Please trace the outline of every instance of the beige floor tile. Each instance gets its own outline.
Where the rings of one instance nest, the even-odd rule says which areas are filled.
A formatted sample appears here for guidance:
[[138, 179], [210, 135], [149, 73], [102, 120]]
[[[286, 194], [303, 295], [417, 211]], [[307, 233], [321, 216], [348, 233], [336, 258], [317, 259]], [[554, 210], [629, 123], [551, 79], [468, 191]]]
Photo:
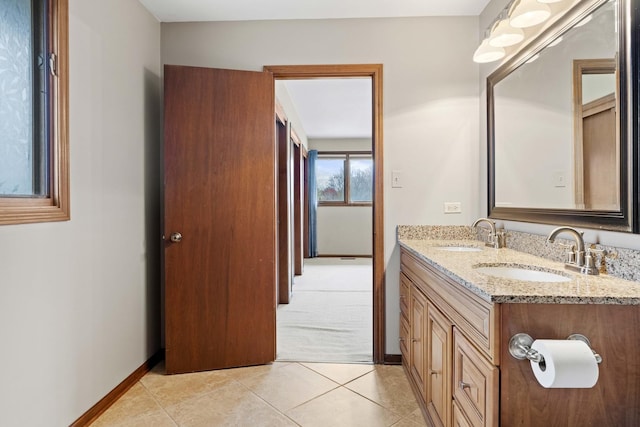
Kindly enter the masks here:
[[366, 374], [374, 370], [374, 365], [362, 364], [341, 364], [319, 363], [303, 363], [301, 364], [342, 385]]
[[[158, 413], [165, 414], [161, 407], [151, 395], [140, 383], [137, 383], [130, 389], [97, 419], [92, 425], [92, 427], [107, 426], [116, 426], [128, 424], [133, 420], [140, 420], [148, 416], [156, 416]], [[145, 425], [141, 423], [137, 425]]]
[[143, 377], [140, 381], [144, 386], [157, 400], [164, 407], [169, 406], [215, 390], [234, 381], [224, 370], [202, 372], [183, 374], [166, 375], [163, 369], [154, 369]]
[[403, 417], [410, 414], [419, 408], [402, 366], [392, 366], [376, 365], [374, 371], [363, 376], [356, 380], [346, 384], [346, 387], [360, 394]]
[[241, 384], [234, 382], [224, 386], [217, 390], [169, 407], [165, 409], [180, 427], [203, 427], [216, 426], [252, 427], [256, 426], [267, 427], [288, 427], [296, 425], [282, 414], [275, 410]]
[[324, 427], [328, 426], [335, 427], [388, 427], [400, 419], [398, 415], [343, 387], [341, 387], [285, 413], [302, 427]]
[[227, 369], [223, 371], [228, 377], [233, 379], [237, 381], [242, 381], [254, 377], [269, 373], [269, 372], [288, 366], [293, 362], [274, 362], [270, 364], [247, 367]]
[[418, 408], [413, 412], [409, 415], [404, 418], [405, 419], [410, 421], [419, 426], [427, 426], [427, 424], [424, 418], [422, 411]]
[[260, 397], [280, 411], [285, 411], [338, 387], [336, 383], [313, 371], [297, 363], [291, 363], [289, 365], [274, 369], [262, 374], [248, 378], [241, 379], [240, 382], [250, 389]]
[[103, 421], [101, 417], [95, 423], [91, 424], [91, 427], [96, 427], [100, 426], [109, 427], [175, 427], [177, 426], [169, 416], [163, 410], [161, 411], [155, 412], [137, 417], [129, 417], [119, 420], [113, 420]]
[[407, 416], [403, 418], [397, 423], [392, 426], [394, 427], [427, 427], [427, 424], [425, 420], [421, 410], [417, 408], [417, 410], [413, 412]]

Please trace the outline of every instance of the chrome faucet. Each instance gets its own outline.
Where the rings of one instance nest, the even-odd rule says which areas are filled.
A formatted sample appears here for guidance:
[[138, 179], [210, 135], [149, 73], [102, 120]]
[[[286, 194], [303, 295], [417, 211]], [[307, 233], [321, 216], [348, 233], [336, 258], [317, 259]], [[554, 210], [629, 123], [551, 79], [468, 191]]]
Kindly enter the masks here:
[[478, 224], [482, 222], [486, 222], [489, 226], [490, 230], [488, 236], [487, 242], [484, 242], [486, 246], [492, 247], [497, 249], [505, 247], [505, 235], [504, 230], [496, 230], [495, 222], [487, 218], [478, 218], [472, 225], [473, 228], [477, 228]]
[[547, 243], [554, 243], [557, 236], [562, 233], [569, 233], [575, 240], [575, 245], [569, 245], [569, 250], [565, 262], [565, 268], [571, 270], [577, 271], [583, 274], [594, 275], [598, 275], [599, 271], [595, 264], [595, 260], [591, 249], [587, 249], [585, 253], [585, 246], [583, 238], [583, 232], [571, 227], [562, 226], [553, 230], [547, 238]]

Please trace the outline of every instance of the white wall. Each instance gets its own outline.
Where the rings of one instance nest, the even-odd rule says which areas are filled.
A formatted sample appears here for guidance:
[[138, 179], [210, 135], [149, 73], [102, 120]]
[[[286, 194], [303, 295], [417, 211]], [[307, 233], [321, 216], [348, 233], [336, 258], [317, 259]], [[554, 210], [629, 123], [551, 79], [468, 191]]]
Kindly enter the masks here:
[[110, 391], [159, 349], [159, 220], [160, 25], [136, 0], [70, 0], [70, 118], [71, 218], [69, 222], [0, 227], [0, 323], [2, 380], [0, 384], [0, 426], [61, 426], [70, 424]]
[[[517, 51], [514, 49], [509, 51], [504, 60], [500, 62], [481, 65], [479, 74], [480, 94], [479, 106], [480, 110], [479, 156], [480, 178], [478, 184], [480, 199], [479, 211], [484, 215], [488, 212], [487, 201], [487, 167], [486, 98], [486, 78], [499, 66]], [[585, 241], [599, 243], [606, 245], [635, 249], [640, 249], [640, 235], [628, 233], [621, 233], [598, 230], [581, 229], [585, 231], [584, 235]], [[498, 221], [498, 225], [503, 226], [507, 229], [532, 233], [546, 236], [555, 226], [549, 225], [509, 221]], [[481, 35], [508, 2], [508, 0], [491, 0], [479, 17], [480, 25], [478, 30]], [[552, 8], [570, 6], [571, 2], [565, 6], [561, 3], [551, 4]], [[533, 34], [535, 30], [527, 30], [525, 34]]]
[[[319, 206], [317, 210], [317, 242], [319, 255], [372, 255], [373, 227], [372, 207]], [[321, 151], [372, 151], [372, 138], [324, 139], [309, 139], [310, 149]]]
[[300, 139], [303, 146], [308, 148], [308, 142], [306, 132], [299, 117], [294, 104], [286, 87], [283, 81], [275, 80], [275, 93], [277, 100], [284, 110], [288, 120], [290, 122], [293, 129]]
[[318, 252], [319, 256], [328, 255], [372, 255], [372, 210], [371, 206], [363, 207], [349, 207], [319, 206], [317, 212], [317, 240]]
[[[396, 225], [401, 224], [469, 224], [478, 216], [477, 181], [478, 175], [478, 68], [471, 59], [478, 42], [478, 17], [434, 17], [428, 18], [360, 19], [197, 23], [174, 23], [162, 25], [162, 59], [164, 63], [260, 71], [264, 65], [383, 63], [384, 165], [384, 225], [386, 285], [386, 353], [399, 354], [398, 339], [399, 316], [398, 301], [399, 252], [396, 241]], [[446, 200], [462, 202], [463, 214], [443, 215], [443, 204]], [[403, 171], [403, 188], [391, 188], [391, 170]]]

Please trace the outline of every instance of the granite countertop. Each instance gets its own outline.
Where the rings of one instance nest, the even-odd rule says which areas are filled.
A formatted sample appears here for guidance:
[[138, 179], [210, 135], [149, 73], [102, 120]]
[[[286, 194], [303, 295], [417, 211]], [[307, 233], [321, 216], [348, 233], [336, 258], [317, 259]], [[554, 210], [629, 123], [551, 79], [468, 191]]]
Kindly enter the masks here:
[[[399, 244], [420, 259], [487, 301], [495, 303], [541, 303], [564, 304], [599, 304], [640, 305], [640, 283], [605, 275], [589, 276], [565, 269], [562, 263], [506, 248], [496, 249], [484, 246], [484, 243], [476, 240], [451, 240], [398, 238]], [[509, 264], [513, 266], [526, 266], [531, 270], [548, 271], [568, 277], [571, 280], [564, 282], [536, 282], [494, 277], [478, 272], [473, 267], [479, 264], [489, 265], [502, 264]], [[465, 252], [447, 251], [436, 248], [444, 246], [458, 246], [483, 248], [478, 252]]]

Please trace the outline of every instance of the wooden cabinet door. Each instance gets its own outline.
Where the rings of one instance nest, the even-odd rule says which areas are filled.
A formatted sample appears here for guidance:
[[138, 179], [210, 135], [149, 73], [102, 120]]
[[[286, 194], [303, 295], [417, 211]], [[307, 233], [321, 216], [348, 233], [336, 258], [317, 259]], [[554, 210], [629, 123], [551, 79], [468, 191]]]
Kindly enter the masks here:
[[489, 363], [479, 352], [457, 329], [453, 328], [454, 333], [453, 394], [459, 408], [474, 427], [481, 427], [498, 426], [498, 413], [499, 371], [497, 367]]
[[433, 423], [442, 426], [449, 426], [451, 399], [450, 383], [451, 373], [452, 345], [452, 324], [434, 305], [428, 304], [426, 335], [428, 340], [426, 362], [426, 371], [427, 411]]
[[413, 284], [410, 293], [410, 372], [412, 377], [420, 392], [423, 399], [426, 399], [425, 366], [426, 335], [425, 333], [427, 305], [426, 298], [418, 288]]
[[452, 410], [452, 427], [472, 427], [472, 425], [466, 418], [462, 412], [457, 405], [454, 400], [452, 403], [453, 412]]
[[166, 369], [168, 374], [262, 364], [274, 361], [275, 355], [276, 266], [275, 112], [272, 73], [225, 70], [167, 65], [164, 72], [164, 180], [164, 236]]
[[409, 322], [405, 318], [401, 316], [400, 323], [400, 331], [399, 344], [401, 352], [403, 362], [404, 366], [410, 369], [411, 364], [410, 353], [410, 348], [409, 344], [410, 340], [410, 331]]

